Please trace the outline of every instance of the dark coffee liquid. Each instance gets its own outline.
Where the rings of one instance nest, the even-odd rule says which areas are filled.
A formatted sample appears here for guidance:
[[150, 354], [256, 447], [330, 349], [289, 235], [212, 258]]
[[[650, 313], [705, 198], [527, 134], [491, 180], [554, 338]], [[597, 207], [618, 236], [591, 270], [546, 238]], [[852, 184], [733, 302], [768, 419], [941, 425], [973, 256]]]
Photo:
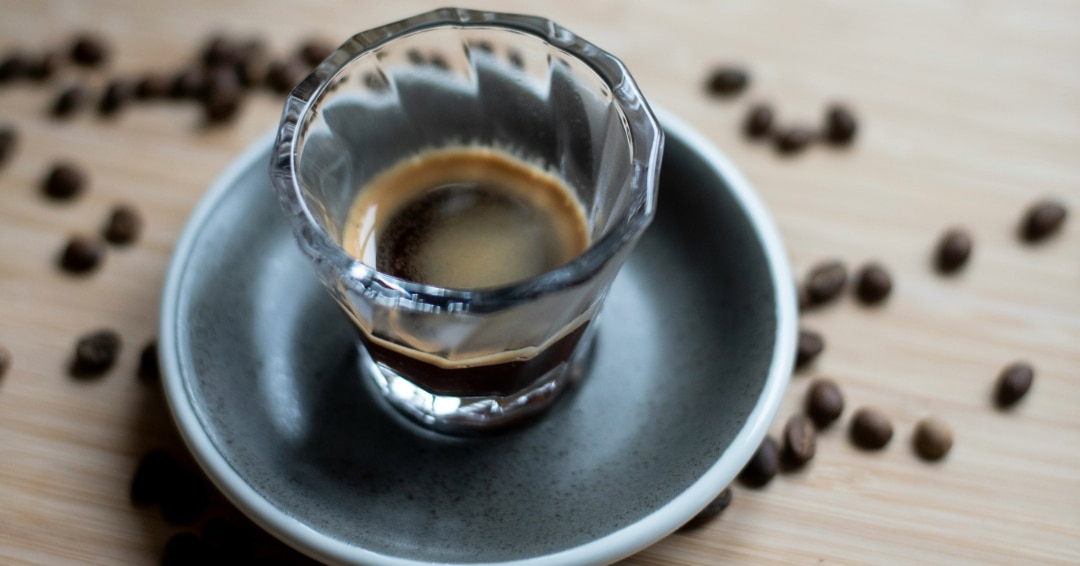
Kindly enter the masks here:
[[506, 285], [555, 269], [581, 253], [588, 245], [587, 225], [580, 203], [557, 177], [510, 156], [487, 148], [462, 148], [427, 153], [405, 162], [376, 177], [362, 189], [350, 213], [343, 240], [348, 251], [379, 271], [415, 282], [456, 289], [475, 289]]
[[[383, 273], [421, 283], [455, 289], [478, 289], [507, 285], [555, 269], [582, 253], [589, 244], [588, 225], [580, 202], [558, 177], [502, 152], [486, 148], [464, 147], [427, 152], [404, 162], [379, 175], [362, 188], [350, 212], [343, 235], [345, 250]], [[407, 347], [411, 336], [380, 337], [361, 327], [362, 341], [374, 360], [433, 393], [458, 396], [507, 395], [519, 391], [570, 359], [590, 322], [584, 315], [544, 343], [517, 350], [469, 355], [456, 352], [453, 359]], [[426, 344], [427, 348], [453, 350], [453, 345]]]

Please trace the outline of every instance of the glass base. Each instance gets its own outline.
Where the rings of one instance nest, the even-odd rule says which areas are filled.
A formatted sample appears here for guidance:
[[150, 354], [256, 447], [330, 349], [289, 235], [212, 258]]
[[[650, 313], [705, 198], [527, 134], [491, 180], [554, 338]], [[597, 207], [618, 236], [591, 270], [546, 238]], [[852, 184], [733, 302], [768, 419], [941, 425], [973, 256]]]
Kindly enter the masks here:
[[546, 373], [520, 392], [504, 396], [478, 396], [458, 397], [433, 393], [415, 384], [383, 364], [376, 363], [363, 346], [359, 346], [361, 372], [368, 383], [396, 411], [428, 429], [452, 435], [476, 435], [495, 432], [525, 422], [547, 410], [564, 392], [584, 376], [593, 348], [593, 332], [587, 332], [573, 358]]

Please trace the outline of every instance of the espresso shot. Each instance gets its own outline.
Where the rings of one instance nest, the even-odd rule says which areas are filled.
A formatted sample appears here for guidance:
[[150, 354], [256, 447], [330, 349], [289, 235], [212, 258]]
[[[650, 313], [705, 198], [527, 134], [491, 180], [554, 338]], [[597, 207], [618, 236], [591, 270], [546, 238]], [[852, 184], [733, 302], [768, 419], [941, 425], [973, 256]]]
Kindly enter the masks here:
[[[512, 284], [560, 267], [584, 251], [589, 245], [588, 225], [581, 204], [561, 179], [532, 164], [495, 149], [465, 146], [425, 152], [406, 160], [375, 177], [361, 189], [351, 209], [342, 238], [347, 252], [383, 273], [422, 284], [457, 289], [482, 289]], [[568, 364], [589, 324], [588, 316], [578, 318], [546, 343], [508, 351], [484, 353], [462, 359], [419, 351], [404, 344], [404, 340], [386, 340], [361, 329], [362, 341], [375, 363], [409, 379], [433, 394], [474, 396], [506, 396], [525, 389], [535, 381]], [[434, 345], [450, 351], [451, 344]]]

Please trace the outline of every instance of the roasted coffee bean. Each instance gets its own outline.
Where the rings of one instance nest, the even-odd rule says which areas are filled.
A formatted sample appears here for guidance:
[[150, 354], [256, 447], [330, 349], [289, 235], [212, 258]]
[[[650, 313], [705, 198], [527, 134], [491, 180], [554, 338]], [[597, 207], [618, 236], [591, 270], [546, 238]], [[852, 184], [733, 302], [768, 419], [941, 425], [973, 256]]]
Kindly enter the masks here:
[[0, 167], [4, 166], [14, 153], [16, 149], [18, 140], [16, 129], [12, 126], [0, 126]]
[[135, 92], [136, 97], [141, 100], [151, 100], [164, 98], [168, 96], [172, 88], [173, 83], [173, 79], [165, 74], [155, 73], [150, 73], [145, 75], [136, 83]]
[[212, 74], [207, 86], [207, 90], [202, 102], [204, 117], [208, 123], [221, 123], [229, 121], [235, 117], [240, 107], [244, 94], [238, 78], [232, 69], [220, 69]]
[[[525, 61], [522, 53], [515, 49], [511, 49], [507, 55], [507, 59], [510, 65], [518, 69], [524, 69], [525, 65]], [[450, 67], [440, 55], [436, 54], [436, 57], [443, 61], [444, 65], [436, 65], [433, 57], [433, 65], [445, 70]]]
[[9, 350], [2, 345], [0, 345], [0, 380], [2, 380], [12, 365], [12, 356]]
[[335, 49], [334, 45], [324, 40], [313, 38], [304, 42], [301, 46], [298, 53], [301, 59], [310, 67], [314, 67], [320, 64], [332, 54]]
[[95, 34], [84, 33], [77, 36], [71, 47], [70, 56], [71, 60], [77, 64], [88, 67], [97, 67], [107, 63], [109, 56], [109, 48], [103, 39]]
[[98, 104], [98, 111], [101, 116], [110, 116], [114, 115], [127, 105], [129, 105], [136, 95], [136, 84], [129, 79], [119, 78], [110, 82], [106, 87]]
[[15, 81], [26, 77], [32, 64], [28, 57], [24, 54], [17, 51], [7, 53], [0, 63], [0, 84]]
[[722, 513], [731, 504], [733, 497], [730, 487], [725, 489], [701, 511], [679, 529], [680, 532], [685, 532], [697, 529], [710, 522]]
[[121, 204], [114, 207], [102, 231], [105, 240], [112, 244], [121, 245], [129, 244], [137, 240], [142, 228], [142, 219], [138, 211], [128, 205]]
[[410, 64], [418, 66], [426, 64], [426, 59], [420, 51], [416, 49], [409, 49], [406, 53], [406, 57]]
[[252, 39], [242, 45], [241, 50], [241, 58], [236, 65], [237, 75], [242, 85], [247, 88], [256, 88], [265, 84], [270, 65], [270, 59], [268, 51], [264, 43], [257, 39]]
[[81, 377], [99, 376], [111, 368], [115, 362], [121, 347], [121, 340], [119, 334], [110, 329], [100, 329], [81, 336], [76, 343], [74, 360], [72, 366], [72, 374]]
[[869, 263], [860, 270], [856, 277], [856, 296], [865, 304], [875, 304], [879, 303], [888, 297], [892, 289], [892, 280], [890, 274], [878, 263]]
[[860, 408], [854, 415], [851, 422], [850, 435], [851, 439], [858, 447], [869, 450], [874, 450], [882, 448], [891, 440], [893, 433], [893, 428], [889, 419], [881, 412], [872, 408]]
[[203, 480], [194, 474], [182, 471], [175, 476], [171, 484], [162, 495], [161, 503], [163, 516], [168, 523], [176, 525], [191, 523], [197, 519], [206, 508], [209, 497], [208, 488]]
[[1047, 199], [1036, 203], [1028, 209], [1022, 221], [1020, 231], [1022, 239], [1028, 242], [1035, 242], [1040, 241], [1056, 233], [1063, 225], [1067, 217], [1067, 210], [1062, 202]]
[[804, 311], [812, 306], [810, 298], [805, 286], [799, 285], [796, 281], [796, 291], [798, 303], [800, 311]]
[[771, 436], [766, 436], [762, 443], [747, 464], [740, 472], [738, 478], [745, 484], [752, 487], [763, 487], [770, 482], [779, 470], [779, 449], [775, 440]]
[[468, 43], [468, 47], [472, 50], [474, 50], [488, 54], [494, 53], [494, 46], [489, 42], [485, 40], [473, 40]]
[[173, 456], [164, 450], [154, 450], [144, 455], [140, 461], [133, 477], [130, 489], [130, 497], [133, 504], [140, 506], [153, 505], [161, 502], [165, 493], [171, 486], [180, 472], [179, 465]]
[[839, 296], [846, 285], [848, 276], [846, 266], [840, 260], [829, 260], [817, 264], [811, 268], [806, 278], [805, 286], [811, 305], [820, 305], [833, 300]]
[[278, 61], [271, 64], [266, 79], [267, 85], [275, 92], [279, 94], [287, 94], [310, 73], [310, 67], [302, 60], [295, 58], [291, 58], [284, 61]]
[[166, 543], [162, 553], [161, 566], [192, 566], [209, 564], [212, 557], [203, 540], [193, 533], [181, 533], [172, 536]]
[[801, 127], [791, 127], [774, 133], [773, 142], [774, 147], [777, 152], [784, 155], [794, 155], [803, 151], [814, 141], [815, 136], [813, 131], [809, 129]]
[[81, 168], [71, 162], [61, 161], [54, 164], [47, 174], [42, 183], [42, 191], [47, 197], [57, 200], [69, 200], [79, 195], [84, 189], [87, 183], [86, 176]]
[[205, 92], [207, 81], [207, 75], [205, 70], [201, 67], [194, 66], [177, 72], [173, 77], [170, 92], [171, 97], [178, 100], [196, 100], [201, 99]]
[[762, 103], [758, 103], [751, 107], [744, 122], [743, 127], [744, 134], [748, 137], [753, 139], [762, 138], [769, 134], [773, 124], [774, 116], [774, 112], [770, 104]]
[[943, 458], [951, 449], [953, 442], [953, 436], [950, 427], [941, 419], [934, 417], [927, 417], [917, 423], [913, 439], [913, 445], [916, 452], [922, 459], [933, 461]]
[[201, 55], [201, 60], [206, 67], [214, 67], [233, 66], [239, 61], [242, 55], [241, 47], [238, 43], [222, 34], [218, 34], [211, 37], [202, 48]]
[[1028, 393], [1033, 383], [1034, 375], [1034, 368], [1026, 362], [1015, 362], [1003, 368], [998, 377], [995, 392], [995, 401], [1000, 408], [1007, 408], [1013, 406]]
[[104, 258], [105, 250], [105, 245], [103, 241], [95, 237], [83, 236], [73, 236], [65, 246], [59, 259], [59, 266], [67, 272], [75, 274], [83, 274], [88, 273], [96, 269]]
[[54, 101], [50, 109], [51, 115], [58, 118], [65, 118], [74, 114], [85, 106], [90, 97], [89, 91], [85, 87], [78, 85], [71, 85], [60, 92]]
[[825, 127], [825, 139], [830, 143], [834, 145], [843, 145], [850, 144], [854, 139], [856, 135], [858, 127], [857, 119], [852, 111], [846, 106], [839, 104], [833, 104], [826, 110]]
[[707, 83], [707, 90], [711, 95], [725, 97], [730, 97], [738, 94], [747, 88], [750, 81], [749, 73], [743, 67], [728, 65], [719, 67], [713, 70], [709, 76]]
[[206, 522], [203, 528], [202, 537], [207, 547], [219, 564], [242, 564], [249, 563], [254, 558], [256, 551], [256, 542], [252, 531], [224, 518], [214, 517]]
[[947, 274], [956, 272], [968, 262], [973, 248], [973, 241], [970, 235], [962, 229], [954, 228], [946, 232], [939, 241], [935, 258], [936, 266], [939, 272]]
[[790, 417], [785, 426], [784, 431], [785, 456], [790, 463], [797, 467], [804, 464], [814, 457], [816, 444], [816, 429], [810, 419], [800, 414], [795, 414]]
[[800, 328], [799, 332], [795, 365], [796, 369], [800, 369], [810, 364], [823, 350], [825, 346], [823, 338], [818, 332], [801, 329]]
[[26, 71], [26, 75], [31, 79], [39, 82], [43, 82], [53, 77], [63, 64], [64, 56], [59, 52], [54, 50], [52, 51], [47, 51], [31, 61]]
[[139, 363], [137, 374], [139, 379], [149, 382], [157, 382], [160, 378], [160, 370], [156, 340], [151, 340], [145, 345], [140, 354]]
[[808, 390], [805, 405], [805, 412], [819, 429], [824, 429], [836, 421], [843, 412], [844, 404], [843, 396], [837, 384], [831, 380], [824, 378], [819, 378], [812, 383]]

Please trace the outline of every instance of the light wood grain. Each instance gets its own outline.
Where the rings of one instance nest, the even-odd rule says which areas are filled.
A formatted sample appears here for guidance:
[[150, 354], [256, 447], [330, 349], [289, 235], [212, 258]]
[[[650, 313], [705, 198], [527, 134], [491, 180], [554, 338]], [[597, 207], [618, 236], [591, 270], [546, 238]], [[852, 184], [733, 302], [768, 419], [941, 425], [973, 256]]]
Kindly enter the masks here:
[[[837, 257], [855, 267], [872, 258], [885, 263], [896, 276], [896, 292], [882, 308], [862, 309], [850, 299], [804, 317], [803, 324], [823, 332], [829, 347], [811, 370], [794, 378], [772, 431], [799, 409], [810, 377], [825, 374], [842, 385], [849, 408], [874, 405], [893, 418], [897, 436], [882, 453], [860, 453], [845, 438], [846, 419], [819, 437], [817, 457], [804, 469], [782, 475], [763, 490], [735, 487], [735, 501], [722, 518], [693, 533], [675, 534], [624, 562], [637, 565], [934, 563], [1066, 564], [1080, 562], [1080, 286], [1080, 77], [1080, 6], [1073, 1], [936, 1], [606, 2], [474, 2], [470, 6], [544, 14], [615, 53], [627, 63], [649, 98], [694, 124], [741, 167], [773, 212], [798, 274], [820, 259]], [[0, 87], [0, 123], [12, 123], [21, 132], [18, 153], [0, 172], [0, 342], [14, 354], [14, 365], [0, 385], [0, 564], [155, 564], [165, 538], [180, 530], [127, 503], [128, 484], [139, 455], [155, 445], [181, 449], [159, 393], [134, 379], [139, 349], [155, 334], [161, 284], [172, 247], [199, 197], [234, 156], [277, 123], [281, 101], [267, 94], [250, 99], [236, 123], [224, 129], [201, 129], [195, 107], [165, 104], [133, 108], [111, 121], [87, 113], [67, 123], [47, 120], [43, 112], [58, 84]], [[312, 33], [333, 39], [437, 6], [442, 2], [130, 2], [118, 0], [0, 0], [0, 49], [56, 46], [77, 29], [99, 30], [113, 42], [116, 57], [108, 74], [175, 68], [215, 29], [262, 35], [281, 51]], [[790, 160], [740, 138], [739, 124], [754, 100], [774, 101], [783, 123], [817, 124], [828, 101], [848, 100], [865, 120], [854, 148], [840, 151], [819, 147]], [[111, 252], [102, 270], [86, 278], [65, 277], [54, 266], [67, 234], [97, 231], [111, 205], [123, 200], [144, 211], [148, 228], [137, 246]], [[115, 326], [126, 341], [119, 364], [101, 380], [75, 381], [65, 373], [76, 336], [101, 326]], [[1013, 233], [1023, 207], [1045, 195], [1067, 202], [1074, 216], [1061, 234], [1041, 246], [1023, 246]], [[36, 189], [47, 165], [63, 156], [85, 163], [93, 178], [88, 194], [69, 204], [46, 203]], [[928, 258], [938, 234], [951, 225], [965, 226], [977, 237], [973, 261], [961, 275], [946, 279], [933, 274]], [[993, 410], [989, 394], [998, 369], [1014, 359], [1029, 359], [1038, 371], [1032, 395], [1012, 412]], [[941, 463], [925, 464], [909, 448], [915, 421], [932, 413], [951, 423], [957, 439], [952, 453]], [[748, 93], [731, 101], [710, 100], [701, 89], [707, 69], [725, 61], [746, 63], [754, 78]]]

